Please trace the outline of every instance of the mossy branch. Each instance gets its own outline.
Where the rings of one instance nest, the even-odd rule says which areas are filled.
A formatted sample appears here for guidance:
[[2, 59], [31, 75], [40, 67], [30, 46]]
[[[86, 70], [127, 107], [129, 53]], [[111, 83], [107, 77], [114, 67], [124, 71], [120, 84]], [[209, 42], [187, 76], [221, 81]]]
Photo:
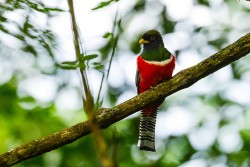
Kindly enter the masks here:
[[[112, 108], [103, 108], [98, 111], [94, 121], [98, 124], [99, 128], [103, 129], [138, 111], [147, 105], [155, 101], [166, 97], [180, 90], [188, 87], [192, 85], [196, 82], [214, 72], [250, 53], [250, 32], [232, 44], [196, 65], [182, 71], [177, 74], [169, 80], [141, 94], [118, 105]], [[44, 153], [58, 148], [62, 146], [70, 143], [78, 139], [91, 133], [90, 126], [90, 121], [86, 121], [63, 130], [36, 140], [30, 142], [17, 147], [1, 155], [0, 156], [0, 166], [3, 167], [10, 166], [27, 159], [40, 155]]]

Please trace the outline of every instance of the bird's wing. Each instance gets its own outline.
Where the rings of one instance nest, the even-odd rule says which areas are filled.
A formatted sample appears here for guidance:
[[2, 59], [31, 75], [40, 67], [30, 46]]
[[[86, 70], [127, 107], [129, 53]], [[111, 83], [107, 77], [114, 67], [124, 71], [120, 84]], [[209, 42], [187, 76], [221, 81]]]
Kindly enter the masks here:
[[137, 93], [139, 93], [139, 89], [140, 75], [138, 68], [136, 71], [135, 82], [137, 89]]

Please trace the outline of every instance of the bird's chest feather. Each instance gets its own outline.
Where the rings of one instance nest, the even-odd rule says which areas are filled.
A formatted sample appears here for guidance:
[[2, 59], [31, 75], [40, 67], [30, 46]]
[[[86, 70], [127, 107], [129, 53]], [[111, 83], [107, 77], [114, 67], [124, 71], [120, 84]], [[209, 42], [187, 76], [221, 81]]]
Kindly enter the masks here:
[[159, 62], [151, 61], [147, 61], [143, 60], [140, 56], [138, 56], [137, 61], [137, 67], [140, 74], [139, 91], [139, 93], [141, 93], [145, 91], [150, 88], [150, 87], [155, 86], [163, 81], [168, 79], [172, 77], [172, 75], [175, 65], [175, 59], [173, 55], [172, 55], [170, 59], [163, 61]]

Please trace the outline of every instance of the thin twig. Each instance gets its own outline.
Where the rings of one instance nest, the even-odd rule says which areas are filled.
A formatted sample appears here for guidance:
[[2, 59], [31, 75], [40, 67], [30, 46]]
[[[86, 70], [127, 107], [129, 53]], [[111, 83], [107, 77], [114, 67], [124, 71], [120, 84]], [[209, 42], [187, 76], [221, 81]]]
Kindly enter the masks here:
[[115, 51], [116, 49], [117, 43], [119, 36], [119, 32], [117, 32], [117, 36], [115, 36], [116, 30], [118, 26], [118, 24], [119, 24], [121, 20], [117, 21], [118, 15], [118, 7], [116, 12], [115, 19], [115, 20], [113, 28], [113, 32], [114, 40], [112, 51], [111, 56], [109, 63], [109, 65], [107, 71], [107, 79], [108, 79], [112, 63], [114, 55], [115, 55]]
[[[82, 51], [81, 50], [82, 46], [81, 48], [79, 34], [75, 17], [73, 2], [72, 0], [68, 0], [68, 3], [70, 11], [72, 23], [72, 26], [74, 38], [74, 42], [75, 52], [77, 59], [78, 60], [80, 64], [84, 64], [84, 62], [82, 58], [82, 56], [84, 56]], [[89, 85], [87, 76], [86, 72], [84, 68], [84, 66], [80, 66], [80, 71], [82, 78], [83, 85], [86, 97], [85, 96], [86, 100], [85, 101], [83, 97], [83, 101], [84, 107], [85, 108], [89, 110], [86, 110], [91, 112], [93, 110], [92, 106], [94, 105], [93, 97], [91, 96], [91, 92], [89, 88]], [[86, 102], [87, 100], [88, 102], [88, 103]]]
[[[94, 101], [92, 93], [91, 93], [87, 75], [86, 70], [87, 69], [82, 66], [80, 66], [80, 71], [84, 89], [83, 101], [84, 109], [87, 114], [90, 121], [90, 127], [93, 133], [93, 136], [96, 144], [96, 148], [102, 163], [104, 167], [110, 167], [114, 166], [112, 161], [107, 154], [107, 146], [103, 137], [99, 129], [99, 128], [94, 119], [94, 111], [95, 113]], [[72, 23], [72, 27], [74, 36], [74, 44], [77, 57], [78, 60], [80, 64], [84, 64], [84, 60], [81, 58], [85, 55], [83, 55], [83, 48], [81, 45], [81, 41], [80, 39], [76, 21], [74, 11], [73, 1], [72, 0], [68, 0], [68, 5], [69, 5]]]
[[[108, 66], [107, 72], [105, 76], [105, 72], [103, 72], [101, 80], [101, 82], [98, 93], [97, 99], [96, 102], [98, 106], [100, 103], [100, 96], [102, 89], [105, 77], [107, 81], [107, 79], [108, 79], [111, 67], [111, 66], [117, 45], [117, 43], [119, 36], [119, 32], [117, 32], [117, 36], [115, 35], [116, 33], [116, 28], [118, 25], [118, 20], [117, 22], [118, 14], [118, 8], [117, 8], [114, 21], [112, 33], [113, 35], [112, 39], [113, 43], [112, 51]], [[99, 106], [96, 107], [99, 108]]]

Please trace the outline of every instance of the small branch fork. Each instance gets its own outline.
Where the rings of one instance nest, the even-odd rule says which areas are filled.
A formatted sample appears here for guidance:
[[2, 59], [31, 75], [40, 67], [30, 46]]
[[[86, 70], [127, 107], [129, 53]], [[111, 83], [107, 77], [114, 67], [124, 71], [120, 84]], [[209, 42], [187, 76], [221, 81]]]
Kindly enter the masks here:
[[[138, 111], [147, 105], [155, 101], [166, 97], [178, 91], [188, 87], [192, 85], [201, 79], [235, 61], [247, 55], [250, 51], [250, 32], [232, 44], [196, 65], [181, 71], [172, 78], [147, 91], [112, 108], [102, 108], [98, 110], [96, 115], [95, 115], [94, 119], [100, 129], [103, 129]], [[0, 167], [4, 167], [11, 166], [18, 163], [22, 161], [42, 154], [49, 151], [53, 150], [70, 143], [78, 139], [91, 133], [91, 129], [90, 120], [88, 120], [63, 130], [55, 133], [19, 146], [1, 155], [0, 156]]]

